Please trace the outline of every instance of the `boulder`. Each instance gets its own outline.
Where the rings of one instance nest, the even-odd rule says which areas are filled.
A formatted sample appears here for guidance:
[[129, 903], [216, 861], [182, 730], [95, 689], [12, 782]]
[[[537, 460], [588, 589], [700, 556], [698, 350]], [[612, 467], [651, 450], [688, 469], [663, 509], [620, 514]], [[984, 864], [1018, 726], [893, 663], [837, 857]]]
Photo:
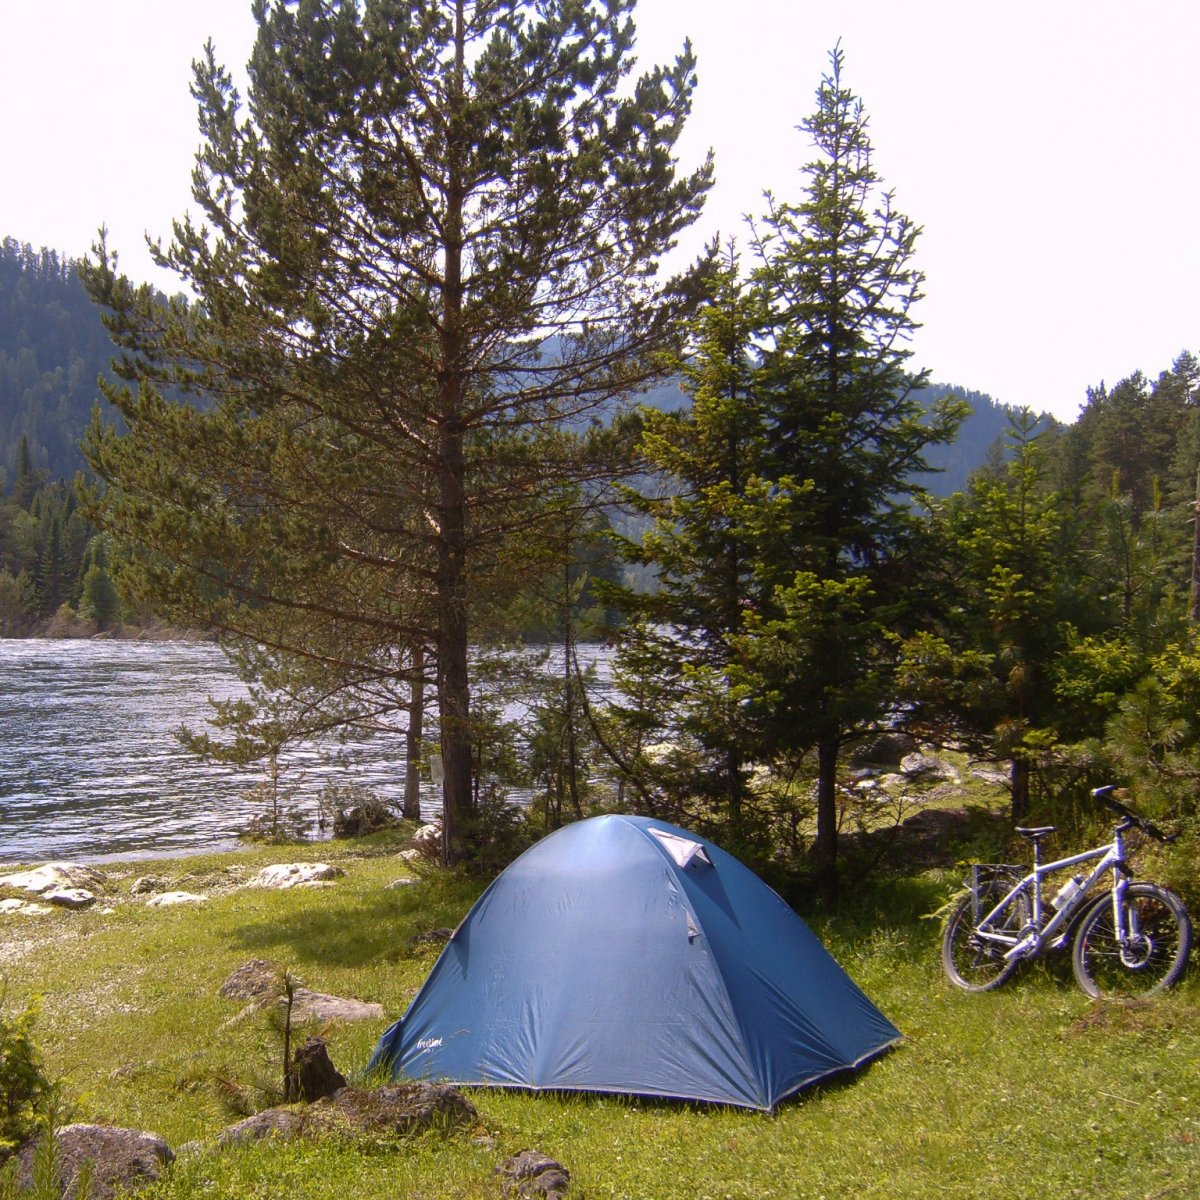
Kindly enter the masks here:
[[329, 1056], [324, 1040], [318, 1037], [309, 1037], [293, 1056], [293, 1070], [301, 1100], [310, 1103], [332, 1095], [347, 1085], [347, 1080], [334, 1066]]
[[300, 886], [310, 886], [329, 881], [345, 873], [341, 869], [324, 863], [291, 863], [289, 864], [275, 864], [264, 868], [248, 882], [246, 886], [263, 888], [284, 889]]
[[220, 986], [219, 993], [223, 998], [247, 1000], [278, 996], [282, 990], [282, 969], [271, 960], [253, 959], [233, 971]]
[[918, 777], [958, 781], [960, 777], [956, 767], [931, 755], [915, 752], [906, 756], [901, 760], [900, 767], [902, 773], [910, 778]]
[[150, 907], [170, 907], [175, 906], [206, 903], [209, 898], [205, 895], [179, 891], [170, 891], [154, 895], [145, 903]]
[[[253, 959], [238, 968], [221, 984], [220, 995], [226, 998], [251, 1001], [249, 1008], [239, 1018], [269, 1004], [286, 1005], [282, 969], [271, 960]], [[381, 1004], [339, 997], [314, 991], [304, 986], [296, 986], [293, 990], [292, 1020], [295, 1024], [308, 1022], [382, 1020], [386, 1012]]]
[[95, 891], [103, 891], [107, 880], [101, 872], [81, 864], [59, 862], [46, 864], [31, 870], [0, 877], [0, 885], [38, 894], [59, 890], [80, 888]]
[[569, 1187], [570, 1177], [569, 1171], [560, 1163], [539, 1151], [525, 1150], [509, 1158], [494, 1172], [501, 1177], [504, 1194], [519, 1200], [558, 1200], [565, 1195]]
[[[299, 987], [294, 990], [292, 1018], [295, 1023], [312, 1021], [323, 1023], [337, 1020], [351, 1022], [357, 1021], [382, 1020], [386, 1014], [382, 1004], [334, 996]], [[277, 1003], [285, 1004], [283, 997]]]
[[[72, 1185], [79, 1170], [89, 1160], [94, 1164], [89, 1200], [108, 1200], [116, 1194], [136, 1189], [158, 1179], [164, 1167], [173, 1161], [175, 1156], [167, 1144], [155, 1135], [137, 1130], [86, 1124], [73, 1124], [58, 1128], [56, 1138], [62, 1162], [63, 1197], [72, 1195]], [[17, 1176], [19, 1187], [31, 1187], [34, 1158], [39, 1139], [34, 1139], [21, 1148], [17, 1156], [18, 1163]]]
[[385, 1086], [368, 1090], [347, 1086], [307, 1107], [287, 1106], [267, 1110], [227, 1128], [218, 1137], [219, 1146], [235, 1145], [273, 1136], [281, 1138], [306, 1137], [334, 1134], [374, 1138], [382, 1134], [407, 1135], [430, 1129], [450, 1129], [465, 1124], [472, 1124], [479, 1118], [476, 1109], [460, 1092], [448, 1085], [421, 1081]]
[[443, 828], [440, 821], [435, 821], [418, 828], [413, 835], [410, 848], [420, 857], [429, 861], [440, 862], [442, 857], [443, 839]]
[[41, 893], [41, 898], [48, 903], [71, 909], [81, 909], [89, 907], [95, 904], [97, 898], [94, 893], [81, 888], [60, 888]]
[[134, 880], [130, 887], [130, 894], [135, 895], [143, 895], [166, 891], [166, 882], [157, 876], [141, 876]]

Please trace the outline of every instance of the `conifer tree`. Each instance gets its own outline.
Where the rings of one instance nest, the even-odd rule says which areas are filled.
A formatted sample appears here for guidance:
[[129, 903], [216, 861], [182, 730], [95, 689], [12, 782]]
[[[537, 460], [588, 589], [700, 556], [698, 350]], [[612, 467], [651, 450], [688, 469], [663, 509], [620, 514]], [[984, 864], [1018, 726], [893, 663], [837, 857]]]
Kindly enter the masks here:
[[[674, 153], [695, 81], [691, 52], [633, 79], [633, 0], [595, 5], [565, 0], [340, 0], [296, 5], [259, 3], [247, 110], [210, 45], [194, 71], [202, 137], [193, 188], [207, 225], [181, 220], [159, 262], [177, 271], [198, 299], [164, 306], [120, 277], [105, 245], [83, 272], [91, 295], [108, 309], [128, 388], [109, 390], [129, 433], [96, 430], [88, 453], [108, 488], [105, 522], [140, 553], [141, 590], [173, 614], [222, 631], [228, 638], [303, 657], [355, 688], [403, 667], [416, 647], [434, 647], [448, 859], [469, 858], [473, 807], [470, 645], [485, 607], [519, 584], [520, 545], [537, 541], [537, 496], [547, 481], [586, 483], [614, 471], [579, 439], [557, 435], [654, 377], [688, 292], [656, 279], [657, 259], [699, 211], [712, 169], [677, 177]], [[210, 407], [173, 404], [162, 396], [168, 385]]]
[[757, 615], [742, 648], [745, 686], [759, 698], [768, 744], [794, 752], [815, 749], [818, 763], [816, 865], [830, 884], [837, 867], [836, 777], [841, 747], [881, 716], [888, 702], [889, 628], [900, 628], [913, 595], [911, 566], [920, 532], [918, 508], [925, 493], [913, 480], [926, 467], [925, 448], [952, 439], [966, 407], [949, 395], [927, 412], [918, 392], [926, 376], [908, 371], [914, 309], [924, 278], [912, 260], [919, 227], [897, 210], [875, 171], [864, 105], [842, 82], [843, 53], [837, 46], [817, 93], [816, 111], [799, 126], [811, 138], [817, 155], [805, 166], [806, 188], [796, 204], [768, 197], [768, 214], [754, 227], [755, 281], [768, 314], [763, 331], [766, 432], [771, 451], [766, 471], [773, 485], [764, 502], [758, 583], [774, 603]]
[[[623, 545], [626, 560], [652, 568], [657, 585], [652, 592], [610, 587], [605, 592], [629, 619], [618, 640], [617, 677], [626, 680], [625, 699], [613, 707], [630, 748], [642, 747], [639, 776], [657, 790], [652, 802], [673, 816], [701, 825], [716, 820], [735, 844], [742, 837], [750, 747], [739, 694], [730, 688], [729, 667], [745, 612], [757, 596], [754, 518], [764, 484], [765, 424], [757, 382], [757, 353], [753, 338], [763, 319], [755, 297], [739, 279], [739, 262], [731, 249], [713, 283], [710, 297], [693, 322], [688, 351], [680, 365], [683, 390], [692, 398], [689, 411], [677, 413], [646, 409], [641, 451], [656, 477], [665, 482], [666, 496], [629, 495], [630, 504], [652, 523], [640, 542]], [[693, 811], [676, 811], [667, 797], [686, 797]], [[645, 748], [664, 745], [671, 751], [644, 753]]]

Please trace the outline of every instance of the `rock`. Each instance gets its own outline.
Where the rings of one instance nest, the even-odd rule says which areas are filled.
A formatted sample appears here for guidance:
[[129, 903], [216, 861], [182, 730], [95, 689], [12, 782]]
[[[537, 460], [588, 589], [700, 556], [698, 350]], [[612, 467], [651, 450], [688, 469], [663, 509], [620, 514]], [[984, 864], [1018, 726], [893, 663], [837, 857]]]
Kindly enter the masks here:
[[[175, 1156], [167, 1144], [155, 1135], [137, 1130], [85, 1124], [73, 1124], [62, 1127], [55, 1132], [62, 1161], [62, 1177], [66, 1185], [62, 1194], [69, 1195], [73, 1181], [82, 1165], [89, 1160], [94, 1164], [90, 1200], [109, 1200], [114, 1195], [151, 1183], [159, 1178], [163, 1168], [174, 1160]], [[35, 1138], [19, 1150], [17, 1176], [19, 1187], [29, 1187], [32, 1182], [32, 1172], [37, 1143]]]
[[233, 971], [221, 985], [219, 995], [225, 998], [246, 1000], [278, 996], [282, 991], [282, 969], [271, 960], [253, 959]]
[[35, 903], [14, 898], [0, 899], [0, 914], [9, 914], [26, 916], [49, 913], [53, 911], [51, 907], [47, 905]]
[[[253, 959], [235, 970], [220, 987], [220, 995], [226, 998], [248, 1000], [252, 1003], [244, 1016], [270, 1003], [286, 1006], [282, 969], [271, 960]], [[386, 1015], [381, 1004], [339, 997], [314, 991], [302, 986], [295, 986], [293, 992], [292, 1020], [297, 1023], [312, 1021], [322, 1022], [334, 1020], [350, 1021], [381, 1020]]]
[[894, 766], [900, 763], [904, 757], [917, 750], [917, 742], [909, 735], [894, 731], [883, 731], [866, 740], [852, 750], [849, 759], [850, 764], [866, 764], [878, 766]]
[[150, 907], [168, 907], [184, 905], [206, 903], [209, 898], [205, 895], [179, 891], [171, 891], [154, 895], [145, 903]]
[[91, 892], [81, 888], [62, 888], [42, 893], [42, 899], [51, 904], [71, 909], [81, 909], [89, 907], [95, 904], [97, 897]]
[[526, 1150], [506, 1160], [494, 1173], [501, 1176], [505, 1195], [526, 1200], [541, 1198], [545, 1200], [558, 1200], [565, 1195], [569, 1187], [570, 1177], [569, 1171], [561, 1164], [538, 1151]]
[[932, 756], [919, 752], [907, 755], [901, 760], [900, 767], [902, 773], [910, 778], [923, 777], [959, 781], [959, 773], [954, 766]]
[[453, 930], [446, 928], [436, 928], [427, 931], [415, 934], [407, 940], [407, 945], [411, 948], [416, 948], [427, 945], [443, 945], [453, 936]]
[[443, 839], [443, 828], [440, 821], [435, 821], [418, 828], [412, 837], [411, 848], [422, 858], [429, 861], [440, 862], [442, 857]]
[[405, 861], [410, 862], [422, 861], [424, 856], [417, 850], [411, 847], [398, 853], [397, 857]]
[[100, 872], [81, 864], [60, 862], [47, 864], [31, 870], [0, 877], [0, 885], [40, 894], [54, 890], [80, 888], [103, 892], [106, 882], [105, 876]]
[[407, 1135], [433, 1128], [450, 1129], [465, 1124], [472, 1124], [479, 1118], [475, 1107], [450, 1085], [414, 1082], [366, 1090], [348, 1086], [308, 1107], [288, 1106], [267, 1110], [227, 1128], [218, 1137], [218, 1146], [230, 1146], [271, 1136], [286, 1138], [333, 1133], [374, 1137], [383, 1134]]
[[416, 884], [418, 881], [412, 878], [400, 878], [387, 885], [385, 890], [398, 890]]
[[325, 1042], [319, 1037], [309, 1037], [293, 1056], [293, 1068], [301, 1099], [310, 1103], [331, 1095], [347, 1085], [347, 1080], [334, 1066], [329, 1057]]
[[226, 1128], [217, 1136], [217, 1144], [221, 1147], [243, 1144], [272, 1137], [287, 1140], [313, 1131], [306, 1119], [307, 1115], [303, 1110], [287, 1107], [277, 1107], [263, 1111]]
[[999, 786], [1008, 786], [1011, 782], [1011, 775], [1009, 771], [998, 767], [976, 766], [970, 769], [971, 776], [984, 782]]
[[[382, 1004], [340, 997], [311, 991], [306, 988], [296, 988], [294, 992], [292, 1016], [295, 1022], [315, 1021], [321, 1023], [337, 1020], [352, 1022], [370, 1020], [383, 1020], [385, 1013]], [[283, 1005], [286, 1001], [281, 997], [277, 1003]]]
[[344, 874], [341, 869], [324, 863], [292, 863], [288, 864], [275, 864], [264, 868], [248, 882], [246, 886], [279, 889], [286, 889], [299, 886], [311, 886], [318, 883], [329, 881]]
[[134, 880], [130, 887], [130, 894], [135, 895], [141, 895], [161, 892], [166, 889], [166, 882], [157, 876], [141, 876]]

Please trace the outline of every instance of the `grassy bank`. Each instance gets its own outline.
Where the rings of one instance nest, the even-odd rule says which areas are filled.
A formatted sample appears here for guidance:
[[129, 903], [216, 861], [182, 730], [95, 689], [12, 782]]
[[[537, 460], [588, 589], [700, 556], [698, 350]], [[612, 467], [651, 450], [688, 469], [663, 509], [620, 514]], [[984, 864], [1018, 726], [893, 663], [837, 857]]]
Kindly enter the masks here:
[[[853, 913], [809, 919], [835, 956], [907, 1037], [901, 1045], [865, 1070], [787, 1101], [775, 1115], [600, 1097], [555, 1097], [484, 1091], [471, 1093], [481, 1118], [477, 1129], [394, 1144], [291, 1143], [183, 1154], [169, 1176], [143, 1195], [167, 1197], [492, 1197], [498, 1193], [493, 1171], [512, 1152], [534, 1147], [562, 1161], [573, 1175], [571, 1195], [590, 1198], [937, 1197], [952, 1200], [1057, 1196], [1190, 1197], [1200, 1185], [1200, 995], [1195, 966], [1175, 993], [1136, 1008], [1092, 1004], [1075, 988], [1067, 963], [1026, 971], [997, 993], [971, 997], [949, 987], [939, 971], [937, 922], [925, 919], [955, 886], [955, 876], [927, 873], [859, 896]], [[435, 875], [395, 890], [386, 886], [407, 872], [389, 846], [367, 843], [230, 854], [109, 870], [116, 899], [110, 910], [0, 918], [0, 973], [8, 977], [8, 1007], [42, 996], [37, 1032], [50, 1070], [64, 1079], [78, 1119], [149, 1128], [175, 1147], [208, 1140], [235, 1118], [227, 1106], [256, 1079], [278, 1076], [278, 1040], [261, 1017], [229, 1023], [242, 1006], [217, 995], [225, 976], [250, 958], [271, 958], [317, 990], [383, 1003], [389, 1019], [401, 1013], [432, 965], [437, 947], [408, 944], [413, 935], [458, 922], [478, 889], [474, 883]], [[235, 886], [264, 863], [308, 857], [339, 862], [347, 874], [331, 887], [274, 893]], [[133, 877], [152, 873], [211, 898], [204, 907], [153, 909], [127, 894]], [[336, 1026], [325, 1031], [333, 1060], [347, 1075], [363, 1066], [384, 1024]]]

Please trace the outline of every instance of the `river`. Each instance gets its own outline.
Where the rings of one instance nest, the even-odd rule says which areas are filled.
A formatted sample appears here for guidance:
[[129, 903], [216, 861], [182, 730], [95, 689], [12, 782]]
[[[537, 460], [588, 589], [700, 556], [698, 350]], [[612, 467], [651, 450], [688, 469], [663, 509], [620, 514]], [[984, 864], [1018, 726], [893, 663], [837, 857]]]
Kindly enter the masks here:
[[[242, 694], [242, 686], [218, 648], [204, 643], [0, 639], [0, 864], [53, 860], [96, 862], [107, 859], [181, 855], [236, 845], [236, 830], [258, 811], [242, 794], [263, 779], [261, 770], [204, 763], [182, 749], [174, 734], [183, 725], [202, 730], [208, 711], [207, 697], [228, 698]], [[326, 782], [354, 782], [397, 804], [403, 796], [404, 748], [401, 738], [380, 737], [332, 749], [306, 745], [289, 754], [283, 781], [315, 825], [317, 795]], [[422, 790], [422, 814], [428, 818], [441, 811], [439, 790], [427, 781]]]

